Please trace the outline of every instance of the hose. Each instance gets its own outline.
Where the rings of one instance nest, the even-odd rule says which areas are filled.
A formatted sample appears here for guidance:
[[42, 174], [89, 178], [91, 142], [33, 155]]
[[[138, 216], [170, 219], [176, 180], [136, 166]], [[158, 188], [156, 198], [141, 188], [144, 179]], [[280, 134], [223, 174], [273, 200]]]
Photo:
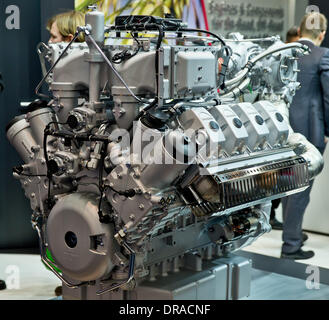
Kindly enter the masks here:
[[283, 44], [278, 47], [270, 49], [268, 49], [263, 52], [250, 60], [249, 61], [243, 69], [238, 73], [236, 77], [232, 79], [225, 82], [225, 86], [228, 87], [238, 82], [242, 81], [242, 80], [248, 73], [253, 66], [260, 60], [264, 58], [269, 55], [271, 55], [277, 52], [294, 48], [298, 48], [303, 49], [304, 45], [300, 43], [293, 43], [289, 44]]

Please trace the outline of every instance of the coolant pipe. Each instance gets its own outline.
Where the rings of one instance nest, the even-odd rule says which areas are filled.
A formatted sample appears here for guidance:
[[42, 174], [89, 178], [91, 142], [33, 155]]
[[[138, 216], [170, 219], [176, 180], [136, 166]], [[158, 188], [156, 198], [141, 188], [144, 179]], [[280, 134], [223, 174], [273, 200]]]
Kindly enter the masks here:
[[243, 90], [250, 84], [250, 78], [248, 78], [246, 79], [232, 91], [228, 92], [228, 93], [221, 96], [220, 95], [221, 100], [223, 98], [234, 98], [234, 99], [238, 97], [242, 94], [243, 94]]

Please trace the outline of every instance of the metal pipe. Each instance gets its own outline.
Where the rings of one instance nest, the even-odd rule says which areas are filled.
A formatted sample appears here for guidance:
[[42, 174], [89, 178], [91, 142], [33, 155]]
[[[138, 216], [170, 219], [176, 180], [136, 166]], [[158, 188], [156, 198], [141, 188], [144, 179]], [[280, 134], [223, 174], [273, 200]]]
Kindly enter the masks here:
[[280, 37], [276, 36], [271, 36], [273, 37], [262, 38], [246, 39], [239, 40], [233, 39], [228, 39], [224, 38], [225, 42], [263, 42], [270, 41], [274, 42], [280, 40]]
[[125, 285], [132, 281], [134, 277], [135, 257], [135, 252], [128, 246], [126, 242], [124, 242], [123, 241], [122, 246], [130, 252], [129, 269], [128, 275], [128, 279], [118, 284], [115, 284], [105, 289], [97, 291], [96, 294], [99, 295], [105, 294], [105, 293], [113, 291], [120, 288]]
[[45, 61], [45, 57], [47, 52], [48, 54], [49, 48], [45, 43], [42, 42], [37, 45], [37, 52], [39, 56], [42, 72], [42, 73], [44, 77], [47, 73], [47, 72]]
[[302, 134], [294, 132], [290, 125], [289, 118], [289, 109], [285, 102], [281, 102], [275, 103], [276, 109], [281, 113], [284, 119], [289, 125], [289, 134], [287, 142], [289, 146], [290, 146], [296, 150], [295, 146], [300, 148], [301, 153], [295, 152], [302, 157], [307, 161], [310, 180], [313, 180], [322, 171], [324, 166], [324, 162], [323, 157], [316, 147], [307, 140]]
[[89, 88], [89, 102], [92, 103], [97, 102], [99, 101], [100, 91], [100, 78], [101, 64], [97, 62], [90, 62], [90, 69]]
[[243, 93], [242, 90], [243, 90], [249, 85], [251, 80], [248, 78], [245, 79], [245, 80], [232, 91], [228, 93], [223, 95], [224, 96], [220, 96], [221, 100], [223, 98], [234, 98], [234, 99], [241, 95]]
[[143, 103], [143, 101], [135, 95], [132, 91], [128, 86], [116, 69], [114, 67], [110, 61], [102, 50], [90, 34], [89, 30], [85, 28], [79, 28], [79, 30], [83, 30], [85, 33], [85, 34], [94, 46], [101, 55], [105, 61], [125, 87], [129, 92], [138, 102]]
[[[250, 66], [255, 64], [255, 63], [269, 55], [270, 55], [277, 52], [290, 49], [295, 48], [303, 49], [303, 44], [299, 43], [292, 43], [290, 44], [284, 44], [278, 47], [266, 50], [255, 57], [249, 61]], [[242, 81], [243, 78], [248, 74], [249, 70], [249, 68], [247, 64], [237, 75], [236, 77], [232, 79], [225, 82], [225, 86], [230, 86], [238, 82]]]
[[74, 289], [74, 288], [78, 288], [80, 287], [88, 284], [88, 282], [83, 282], [79, 284], [73, 284], [68, 281], [64, 278], [57, 272], [53, 266], [54, 264], [53, 262], [49, 261], [46, 255], [44, 248], [44, 244], [42, 236], [41, 231], [36, 222], [32, 222], [34, 227], [37, 231], [39, 239], [40, 252], [42, 261], [46, 264], [46, 265], [62, 282], [68, 287]]
[[80, 31], [78, 30], [73, 38], [63, 51], [54, 64], [43, 78], [38, 85], [35, 90], [36, 95], [46, 98], [52, 98], [48, 96], [38, 92], [45, 81], [49, 76], [54, 69], [65, 54], [72, 44], [78, 37], [80, 33]]

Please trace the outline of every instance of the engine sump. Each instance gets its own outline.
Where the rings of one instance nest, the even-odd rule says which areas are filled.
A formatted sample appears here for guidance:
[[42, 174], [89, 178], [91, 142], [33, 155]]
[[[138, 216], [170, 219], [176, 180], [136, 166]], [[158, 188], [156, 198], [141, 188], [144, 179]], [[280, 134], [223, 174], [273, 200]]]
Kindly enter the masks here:
[[[190, 201], [191, 208], [194, 214], [198, 216], [207, 215], [228, 210], [234, 208], [234, 210], [241, 209], [248, 206], [258, 204], [266, 200], [271, 200], [303, 191], [309, 186], [309, 180], [308, 167], [306, 161], [301, 157], [296, 157], [289, 159], [269, 164], [229, 171], [207, 176], [200, 176], [185, 190], [190, 194], [185, 197], [190, 200], [193, 196], [195, 201]], [[214, 191], [209, 193], [210, 188]]]

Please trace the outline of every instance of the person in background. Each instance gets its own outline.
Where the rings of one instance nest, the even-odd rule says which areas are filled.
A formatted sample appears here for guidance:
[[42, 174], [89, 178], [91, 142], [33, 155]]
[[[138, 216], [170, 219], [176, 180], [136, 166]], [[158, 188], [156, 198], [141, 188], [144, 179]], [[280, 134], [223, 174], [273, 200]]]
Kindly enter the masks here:
[[[272, 201], [272, 205], [270, 217], [270, 223], [272, 227], [273, 230], [282, 230], [283, 228], [283, 224], [279, 221], [276, 218], [276, 210], [279, 206], [281, 202], [281, 199], [277, 199]], [[285, 43], [297, 42], [300, 38], [298, 28], [297, 26], [293, 26], [287, 31], [286, 36], [286, 41]], [[304, 236], [305, 239], [307, 236], [306, 234], [306, 237]]]
[[[76, 11], [70, 11], [68, 12], [62, 13], [54, 16], [50, 18], [47, 24], [47, 29], [50, 33], [49, 43], [69, 42], [73, 39], [76, 32], [78, 26], [82, 26], [85, 25], [85, 17], [83, 13]], [[84, 36], [81, 32], [75, 42], [85, 42]]]
[[0, 280], [0, 291], [5, 290], [7, 288], [6, 285], [5, 281], [4, 280]]
[[[325, 38], [327, 27], [327, 20], [324, 15], [316, 12], [312, 12], [305, 15], [302, 20], [299, 29], [299, 33], [300, 37], [299, 42], [308, 46], [311, 53], [300, 58], [298, 65], [300, 72], [297, 80], [301, 85], [301, 89], [297, 91], [289, 110], [289, 115], [291, 127], [294, 131], [303, 135], [323, 154], [329, 134], [329, 48], [319, 47]], [[286, 197], [282, 199], [283, 211], [283, 242], [281, 254], [281, 258], [290, 259], [308, 259], [314, 257], [314, 251], [302, 251], [303, 242], [307, 240], [307, 235], [302, 232], [302, 225], [304, 213], [310, 199], [310, 194], [313, 183], [311, 180], [310, 187], [303, 192]]]
[[[6, 289], [6, 285], [5, 281], [0, 279], [0, 291], [4, 290]], [[2, 93], [4, 89], [4, 86], [1, 73], [0, 74], [0, 93]]]
[[287, 32], [286, 37], [286, 43], [297, 42], [300, 38], [298, 28], [297, 26], [295, 26], [291, 27]]
[[0, 91], [1, 93], [4, 89], [4, 85], [1, 73], [0, 74]]
[[281, 199], [275, 199], [277, 200], [272, 200], [272, 204], [270, 218], [270, 223], [272, 227], [273, 230], [282, 230], [283, 228], [283, 223], [278, 220], [277, 221], [276, 214], [276, 208], [277, 210], [281, 202]]

